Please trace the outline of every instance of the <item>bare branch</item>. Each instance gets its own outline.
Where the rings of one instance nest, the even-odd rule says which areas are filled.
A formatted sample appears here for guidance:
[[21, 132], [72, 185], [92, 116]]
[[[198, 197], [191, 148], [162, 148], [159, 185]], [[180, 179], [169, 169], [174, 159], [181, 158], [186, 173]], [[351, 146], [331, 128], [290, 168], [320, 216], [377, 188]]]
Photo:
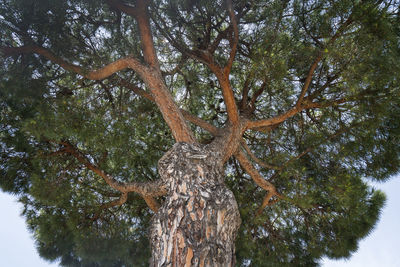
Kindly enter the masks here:
[[234, 155], [235, 157], [243, 168], [251, 177], [256, 184], [260, 187], [267, 191], [272, 192], [275, 194], [277, 194], [275, 186], [271, 183], [263, 178], [258, 171], [251, 163], [246, 157], [244, 153], [239, 149], [237, 153]]
[[66, 70], [68, 70], [79, 74], [88, 79], [95, 80], [99, 80], [104, 79], [119, 71], [130, 68], [136, 71], [142, 75], [146, 72], [147, 67], [145, 66], [136, 59], [132, 57], [128, 57], [117, 60], [97, 70], [86, 70], [79, 66], [74, 64], [72, 64], [57, 56], [47, 49], [36, 45], [26, 45], [28, 46], [14, 47], [1, 47], [1, 49], [6, 56], [10, 56], [15, 54], [28, 53], [34, 53], [38, 54], [59, 65]]
[[155, 49], [151, 30], [150, 25], [149, 16], [147, 6], [149, 1], [143, 0], [137, 0], [137, 6], [136, 19], [138, 23], [140, 33], [142, 49], [144, 57], [146, 63], [155, 68], [159, 71], [159, 62], [156, 53]]
[[283, 198], [276, 190], [275, 186], [271, 183], [263, 178], [259, 172], [254, 167], [251, 163], [246, 157], [243, 152], [239, 149], [239, 150], [235, 155], [236, 158], [245, 171], [250, 175], [253, 180], [258, 186], [262, 188], [268, 192], [261, 205], [256, 214], [260, 214], [265, 207], [272, 204], [270, 201], [272, 197], [276, 196], [278, 200]]
[[234, 95], [233, 90], [230, 83], [229, 76], [230, 75], [227, 75], [219, 69], [219, 67], [209, 65], [211, 70], [216, 74], [218, 80], [222, 90], [223, 96], [227, 111], [229, 120], [232, 124], [232, 125], [237, 126], [239, 123], [239, 114]]
[[268, 192], [264, 198], [262, 203], [258, 210], [257, 210], [256, 214], [259, 215], [260, 215], [265, 208], [266, 206], [270, 206], [278, 201], [281, 198], [277, 198], [275, 201], [271, 201], [272, 197], [276, 196], [278, 196], [271, 192]]
[[252, 71], [246, 78], [243, 86], [242, 93], [241, 108], [243, 111], [247, 109], [248, 101], [248, 94], [250, 87], [250, 82], [253, 75]]
[[319, 51], [317, 56], [310, 68], [307, 76], [303, 86], [299, 97], [298, 98], [296, 105], [296, 107], [300, 107], [300, 106], [309, 87], [315, 70], [322, 58], [323, 54], [321, 51]]
[[219, 134], [220, 129], [205, 121], [193, 115], [187, 111], [182, 109], [180, 109], [180, 110], [185, 118], [185, 119], [194, 124], [206, 130], [215, 136]]
[[157, 212], [160, 206], [160, 205], [154, 198], [150, 196], [146, 196], [142, 195], [142, 196], [145, 201], [147, 205], [153, 212]]
[[263, 167], [269, 169], [273, 169], [278, 170], [281, 168], [278, 166], [272, 165], [264, 162], [262, 161], [254, 155], [248, 146], [245, 140], [243, 139], [242, 138], [241, 143], [242, 147], [244, 148], [246, 152], [250, 157], [252, 159], [259, 165]]
[[[307, 91], [311, 83], [312, 78], [315, 70], [319, 63], [323, 57], [323, 49], [327, 46], [324, 46], [324, 47], [320, 49], [316, 58], [310, 68], [305, 81], [303, 85], [302, 90], [298, 98], [296, 105], [298, 108], [301, 105]], [[327, 44], [328, 45], [332, 44], [338, 37], [340, 37], [344, 30], [352, 23], [352, 20], [351, 15], [339, 28], [336, 32], [331, 38]]]
[[255, 103], [257, 99], [263, 92], [266, 88], [267, 84], [267, 79], [265, 79], [258, 90], [254, 93], [251, 99], [250, 104], [251, 111], [254, 112], [254, 111], [256, 107]]
[[229, 75], [230, 72], [232, 67], [233, 63], [237, 50], [237, 48], [239, 37], [238, 27], [234, 11], [233, 5], [231, 0], [226, 1], [228, 13], [230, 18], [231, 24], [233, 28], [233, 34], [234, 32], [233, 40], [230, 38], [229, 40], [231, 45], [231, 49], [228, 61], [225, 67], [224, 66], [224, 71], [225, 75]]
[[128, 198], [128, 192], [123, 192], [119, 198], [115, 200], [101, 205], [100, 208], [102, 209], [106, 209], [117, 206], [120, 206], [126, 202]]
[[[180, 110], [180, 111], [186, 120], [210, 132], [211, 134], [216, 135], [218, 134], [219, 130], [218, 128], [203, 120], [197, 117], [185, 110], [181, 109]], [[131, 90], [138, 95], [139, 95], [153, 102], [155, 102], [155, 100], [153, 96], [144, 90], [140, 88], [135, 86], [124, 79], [123, 78], [119, 78], [119, 80], [120, 84], [127, 88]]]
[[253, 129], [269, 127], [275, 125], [279, 124], [283, 122], [287, 119], [294, 116], [298, 113], [303, 110], [317, 108], [322, 108], [339, 105], [348, 102], [361, 99], [362, 94], [358, 94], [360, 95], [349, 97], [343, 98], [335, 100], [323, 102], [307, 102], [302, 105], [298, 107], [296, 106], [292, 108], [283, 114], [265, 120], [251, 121], [247, 121], [246, 129]]
[[247, 127], [245, 128], [250, 129], [264, 127], [268, 127], [273, 125], [278, 124], [293, 116], [305, 108], [305, 106], [295, 107], [297, 106], [295, 106], [283, 114], [267, 119], [264, 120], [250, 121], [247, 122]]
[[107, 184], [114, 189], [123, 193], [130, 192], [135, 192], [140, 194], [144, 196], [161, 196], [166, 194], [166, 189], [161, 180], [154, 181], [148, 182], [133, 182], [125, 183], [118, 181], [110, 175], [103, 171], [99, 167], [92, 163], [76, 148], [70, 143], [66, 141], [58, 142], [65, 147], [65, 151], [75, 157], [75, 158], [89, 169], [97, 174], [104, 179]]

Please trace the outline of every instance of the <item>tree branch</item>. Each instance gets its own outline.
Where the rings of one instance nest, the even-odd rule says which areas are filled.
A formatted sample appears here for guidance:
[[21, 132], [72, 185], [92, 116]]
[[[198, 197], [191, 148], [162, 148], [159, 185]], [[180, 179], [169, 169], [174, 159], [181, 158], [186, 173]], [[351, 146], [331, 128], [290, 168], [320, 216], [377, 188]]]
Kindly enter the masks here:
[[250, 81], [253, 75], [252, 71], [246, 78], [243, 87], [242, 92], [241, 109], [243, 111], [247, 109], [248, 105], [248, 94], [250, 87]]
[[95, 165], [90, 162], [81, 152], [70, 143], [66, 141], [57, 142], [65, 147], [65, 151], [73, 156], [81, 163], [89, 169], [104, 179], [107, 184], [114, 189], [123, 193], [131, 192], [135, 192], [140, 194], [144, 196], [162, 196], [167, 193], [166, 189], [161, 180], [154, 181], [148, 182], [133, 182], [125, 183], [118, 181]]
[[[231, 85], [229, 79], [229, 72], [224, 71], [214, 60], [212, 53], [208, 50], [192, 50], [185, 45], [178, 43], [174, 37], [171, 33], [165, 30], [165, 23], [162, 18], [158, 17], [158, 21], [154, 17], [153, 20], [156, 26], [173, 46], [179, 51], [183, 54], [200, 61], [209, 67], [211, 71], [215, 74], [221, 87], [224, 99], [225, 104], [227, 108], [228, 117], [231, 123], [237, 126], [239, 122], [239, 115], [236, 103]], [[160, 21], [164, 26], [163, 27], [157, 22]]]
[[352, 19], [350, 15], [349, 18], [340, 26], [336, 32], [331, 38], [327, 44], [322, 48], [320, 50], [316, 58], [310, 68], [305, 81], [303, 85], [302, 90], [298, 98], [296, 105], [298, 107], [300, 107], [304, 98], [305, 95], [311, 83], [312, 78], [315, 70], [319, 63], [323, 57], [323, 50], [326, 46], [331, 44], [340, 36], [347, 26], [348, 26], [352, 23]]
[[111, 63], [100, 69], [87, 72], [79, 66], [69, 63], [59, 57], [56, 56], [48, 50], [38, 46], [33, 45], [14, 48], [7, 47], [5, 48], [1, 48], [5, 55], [10, 55], [18, 53], [37, 53], [47, 58], [65, 69], [79, 74], [89, 79], [100, 80], [108, 77], [117, 72], [127, 68], [132, 69], [139, 74], [139, 75], [150, 89], [154, 97], [154, 99], [162, 114], [164, 119], [171, 130], [174, 137], [177, 142], [181, 141], [190, 143], [194, 143], [195, 139], [191, 130], [184, 120], [183, 116], [174, 101], [164, 82], [163, 78], [159, 69], [150, 68], [142, 64], [136, 59], [132, 57], [127, 57]]
[[102, 209], [107, 209], [116, 206], [120, 206], [126, 202], [128, 198], [128, 192], [123, 192], [118, 199], [112, 201], [107, 203], [102, 204], [100, 207]]
[[147, 205], [152, 211], [156, 213], [160, 207], [160, 205], [154, 198], [150, 196], [146, 196], [142, 195], [142, 196], [145, 201]]
[[180, 59], [178, 64], [171, 70], [167, 71], [163, 71], [162, 74], [164, 77], [169, 75], [173, 75], [179, 72], [184, 65], [188, 59], [187, 55], [182, 55], [181, 59]]
[[275, 193], [276, 193], [276, 190], [274, 185], [268, 181], [263, 178], [246, 157], [244, 153], [239, 149], [237, 153], [234, 155], [235, 157], [243, 168], [251, 177], [257, 185], [267, 191], [271, 191]]
[[[272, 192], [268, 192], [264, 198], [262, 203], [258, 210], [257, 210], [256, 214], [259, 215], [260, 215], [265, 208], [266, 206], [270, 206], [280, 200], [278, 199], [284, 198], [279, 195], [277, 195]], [[271, 200], [274, 196], [278, 196], [277, 197], [276, 199], [271, 201]]]
[[117, 72], [125, 69], [130, 68], [138, 72], [142, 76], [146, 73], [147, 67], [141, 63], [136, 59], [132, 57], [128, 57], [117, 60], [101, 68], [96, 70], [92, 70], [88, 71], [77, 65], [72, 64], [57, 56], [47, 49], [36, 45], [26, 45], [28, 46], [14, 47], [1, 47], [1, 49], [6, 56], [10, 56], [15, 54], [28, 53], [34, 53], [38, 54], [59, 65], [66, 70], [74, 72], [81, 75], [87, 79], [96, 80], [101, 80], [106, 78]]
[[273, 125], [279, 124], [291, 117], [292, 117], [301, 111], [306, 109], [319, 108], [323, 108], [337, 105], [345, 103], [350, 101], [359, 100], [362, 94], [358, 94], [360, 95], [349, 97], [343, 98], [335, 100], [323, 102], [310, 102], [306, 101], [306, 103], [299, 106], [295, 106], [283, 114], [265, 120], [251, 121], [247, 121], [246, 129], [252, 129], [264, 127], [269, 127]]
[[144, 0], [137, 0], [137, 12], [136, 19], [138, 23], [145, 62], [151, 67], [146, 76], [143, 78], [145, 82], [150, 88], [156, 103], [162, 114], [164, 119], [171, 130], [175, 140], [179, 142], [195, 143], [196, 140], [190, 128], [187, 124], [182, 114], [174, 101], [172, 96], [165, 84], [165, 82], [160, 69], [159, 63], [154, 46], [150, 24], [147, 4], [148, 6], [148, 1]]
[[241, 143], [242, 147], [244, 148], [246, 152], [250, 157], [252, 159], [259, 165], [265, 168], [269, 169], [273, 169], [277, 170], [282, 169], [278, 166], [272, 165], [264, 162], [257, 158], [248, 146], [245, 140], [243, 139], [242, 138]]
[[263, 120], [251, 121], [250, 120], [247, 122], [246, 129], [251, 129], [263, 127], [268, 127], [273, 125], [278, 124], [293, 116], [305, 108], [305, 106], [301, 106], [299, 107], [295, 106], [283, 114], [276, 116], [275, 117]]
[[218, 33], [218, 34], [215, 39], [214, 42], [209, 45], [208, 49], [209, 53], [213, 54], [218, 47], [221, 41], [226, 38], [228, 34], [232, 29], [232, 25], [228, 25], [230, 26], [228, 27], [222, 31]]
[[[257, 214], [261, 214], [262, 210], [268, 205], [271, 205], [277, 201], [283, 198], [276, 190], [275, 186], [271, 183], [263, 178], [260, 173], [256, 170], [249, 160], [246, 157], [243, 152], [239, 149], [239, 150], [235, 155], [236, 158], [245, 171], [250, 175], [253, 180], [258, 186], [262, 188], [268, 192], [264, 199], [262, 204], [257, 211]], [[277, 200], [272, 202], [270, 201], [274, 196], [277, 197]]]
[[220, 129], [207, 122], [204, 120], [197, 117], [193, 115], [187, 111], [182, 109], [180, 109], [180, 110], [185, 118], [185, 119], [194, 124], [206, 130], [215, 136], [219, 134]]
[[[219, 130], [218, 128], [203, 120], [193, 115], [187, 111], [182, 109], [180, 109], [180, 111], [186, 120], [210, 132], [211, 134], [216, 135], [218, 134]], [[144, 90], [133, 85], [124, 79], [123, 78], [119, 78], [119, 83], [123, 86], [131, 90], [138, 95], [139, 95], [153, 102], [155, 102], [155, 100], [153, 96]]]
[[[192, 132], [172, 97], [166, 86], [160, 70], [159, 65], [152, 38], [148, 16], [147, 5], [144, 0], [137, 1], [137, 13], [136, 18], [138, 22], [143, 52], [145, 60], [149, 66], [142, 65], [137, 59], [131, 57], [127, 57], [116, 61], [98, 70], [87, 72], [77, 65], [71, 64], [56, 56], [46, 49], [38, 46], [27, 46], [19, 48], [1, 48], [5, 54], [34, 52], [41, 55], [58, 64], [67, 70], [75, 72], [89, 79], [103, 79], [123, 69], [130, 68], [136, 71], [150, 89], [156, 103], [162, 114], [165, 121], [171, 130], [175, 140], [179, 142], [195, 143], [196, 141]], [[118, 2], [111, 1], [113, 4]]]
[[209, 64], [210, 68], [214, 73], [216, 75], [222, 90], [223, 96], [227, 111], [229, 120], [235, 127], [238, 126], [239, 122], [239, 114], [234, 95], [233, 90], [231, 86], [229, 78], [229, 73], [228, 75], [220, 69], [220, 68], [213, 64]]
[[226, 76], [228, 76], [231, 70], [233, 63], [237, 50], [237, 48], [239, 37], [238, 27], [234, 11], [233, 5], [231, 0], [226, 1], [228, 13], [230, 18], [231, 24], [233, 28], [233, 34], [234, 32], [233, 41], [230, 37], [229, 40], [231, 45], [231, 49], [228, 61], [225, 67], [224, 68], [224, 72]]
[[251, 112], [254, 112], [255, 108], [256, 108], [255, 103], [257, 99], [263, 92], [266, 88], [267, 84], [267, 80], [265, 79], [260, 87], [253, 95], [251, 99], [250, 104]]
[[303, 86], [299, 97], [296, 103], [296, 107], [300, 107], [304, 98], [305, 95], [309, 87], [315, 70], [321, 60], [323, 55], [322, 51], [320, 51], [317, 56], [310, 68], [307, 76]]
[[160, 69], [159, 63], [154, 46], [151, 29], [150, 27], [149, 16], [147, 6], [149, 1], [143, 0], [137, 0], [137, 11], [135, 17], [138, 23], [141, 40], [142, 48], [143, 53], [145, 61], [148, 64], [152, 67], [158, 70]]

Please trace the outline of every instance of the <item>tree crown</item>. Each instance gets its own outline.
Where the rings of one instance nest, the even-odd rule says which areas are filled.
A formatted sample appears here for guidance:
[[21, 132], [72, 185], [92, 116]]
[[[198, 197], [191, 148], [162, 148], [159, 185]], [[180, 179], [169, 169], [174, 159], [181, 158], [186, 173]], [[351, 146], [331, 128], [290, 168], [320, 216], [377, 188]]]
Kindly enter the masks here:
[[245, 266], [259, 266], [283, 264], [317, 265], [320, 257], [347, 257], [356, 250], [358, 240], [370, 232], [377, 220], [385, 199], [384, 194], [368, 185], [368, 179], [382, 181], [399, 171], [399, 74], [400, 70], [399, 27], [399, 3], [395, 1], [191, 1], [163, 1], [76, 0], [60, 1], [1, 0], [0, 5], [0, 49], [2, 57], [0, 88], [0, 157], [1, 189], [18, 196], [25, 207], [23, 213], [35, 237], [40, 255], [51, 260], [59, 259], [64, 266], [143, 266], [148, 258], [146, 227], [166, 192], [165, 186], [158, 182], [157, 161], [176, 142], [204, 144], [222, 152], [220, 164], [225, 164], [226, 180], [238, 200], [243, 221], [238, 242], [238, 264]]

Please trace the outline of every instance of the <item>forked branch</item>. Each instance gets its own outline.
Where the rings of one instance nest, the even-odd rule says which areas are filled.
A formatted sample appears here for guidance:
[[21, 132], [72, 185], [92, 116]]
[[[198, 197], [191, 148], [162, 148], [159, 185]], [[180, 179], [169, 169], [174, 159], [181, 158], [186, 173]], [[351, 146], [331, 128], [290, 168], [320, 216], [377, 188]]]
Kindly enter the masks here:
[[[219, 129], [206, 121], [202, 119], [197, 117], [185, 110], [181, 109], [180, 110], [180, 111], [186, 120], [198, 126], [214, 135], [214, 136], [218, 134], [219, 130]], [[143, 97], [153, 102], [155, 102], [155, 100], [153, 96], [144, 90], [130, 83], [124, 79], [120, 78], [119, 81], [120, 84], [125, 87], [132, 91], [138, 95]]]
[[296, 107], [300, 107], [302, 104], [303, 100], [310, 85], [316, 68], [323, 57], [324, 50], [327, 46], [333, 44], [336, 39], [340, 37], [344, 30], [352, 23], [352, 19], [351, 14], [348, 19], [340, 26], [336, 32], [330, 39], [325, 46], [322, 47], [318, 52], [317, 56], [311, 66], [307, 75], [300, 94], [296, 103]]
[[262, 161], [254, 155], [254, 154], [248, 146], [245, 140], [243, 139], [242, 138], [241, 143], [242, 147], [244, 148], [246, 152], [250, 157], [253, 160], [259, 165], [265, 168], [269, 169], [273, 169], [277, 170], [282, 169], [278, 166], [266, 163]]
[[105, 208], [123, 204], [126, 200], [127, 194], [129, 192], [135, 192], [140, 194], [144, 198], [146, 202], [152, 210], [156, 210], [158, 206], [153, 198], [153, 197], [165, 195], [167, 191], [164, 185], [161, 180], [154, 181], [150, 182], [133, 182], [125, 183], [118, 181], [110, 175], [102, 170], [88, 159], [76, 148], [72, 144], [67, 141], [62, 141], [58, 143], [64, 146], [64, 151], [70, 154], [86, 167], [101, 177], [111, 187], [116, 190], [121, 192], [122, 194], [120, 198], [107, 204], [105, 204]]
[[282, 197], [276, 190], [275, 186], [271, 183], [263, 178], [261, 174], [258, 171], [246, 157], [244, 153], [239, 149], [237, 153], [236, 152], [235, 157], [239, 162], [242, 167], [251, 177], [256, 184], [260, 187], [268, 192], [267, 196], [264, 200], [262, 206], [260, 207], [261, 211], [266, 205], [270, 204], [270, 201], [274, 196], [281, 200]]

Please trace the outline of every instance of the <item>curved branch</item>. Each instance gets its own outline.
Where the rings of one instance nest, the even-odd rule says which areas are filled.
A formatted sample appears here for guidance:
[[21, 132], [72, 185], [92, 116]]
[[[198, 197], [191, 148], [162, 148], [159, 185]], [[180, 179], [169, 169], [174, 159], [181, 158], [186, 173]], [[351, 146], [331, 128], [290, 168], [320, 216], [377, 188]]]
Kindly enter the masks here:
[[292, 107], [291, 109], [284, 113], [268, 119], [255, 121], [247, 121], [246, 129], [253, 129], [265, 127], [268, 127], [279, 124], [283, 122], [287, 119], [294, 116], [298, 113], [303, 110], [317, 108], [322, 108], [339, 105], [348, 102], [361, 99], [362, 94], [359, 95], [330, 101], [322, 102], [307, 102], [309, 101], [308, 97], [305, 104], [298, 106]]
[[[282, 198], [282, 197], [271, 192], [268, 192], [264, 198], [262, 203], [258, 210], [257, 210], [256, 214], [259, 215], [260, 215], [265, 208], [266, 206], [270, 206], [278, 201]], [[276, 199], [271, 201], [271, 200], [274, 196], [278, 196], [277, 197]]]
[[[208, 131], [215, 136], [219, 133], [219, 128], [216, 127], [209, 123], [204, 120], [197, 117], [185, 110], [181, 109], [179, 109], [182, 114], [186, 120]], [[131, 90], [138, 95], [139, 95], [153, 102], [155, 102], [155, 100], [153, 96], [144, 90], [133, 85], [124, 79], [120, 78], [119, 79], [120, 84], [127, 88]]]
[[296, 103], [296, 107], [300, 107], [303, 101], [305, 95], [311, 83], [312, 78], [315, 70], [322, 58], [323, 55], [324, 54], [320, 51], [317, 56], [310, 68], [300, 94]]
[[[302, 90], [300, 94], [296, 103], [296, 107], [300, 107], [302, 103], [306, 93], [311, 83], [312, 78], [315, 70], [319, 63], [323, 57], [323, 48], [327, 47], [325, 46], [321, 49], [320, 49], [316, 58], [310, 68], [302, 88]], [[328, 42], [327, 45], [333, 44], [335, 40], [340, 37], [343, 32], [347, 26], [348, 27], [352, 22], [352, 20], [351, 15], [338, 29]]]
[[265, 168], [269, 169], [273, 169], [277, 170], [282, 169], [278, 166], [272, 165], [264, 162], [257, 158], [248, 146], [245, 140], [243, 139], [242, 138], [241, 143], [242, 147], [244, 148], [246, 152], [250, 157], [252, 159], [259, 165]]
[[107, 209], [115, 206], [119, 206], [123, 204], [127, 201], [128, 197], [128, 192], [123, 192], [119, 198], [110, 202], [102, 204], [100, 207], [102, 209]]
[[157, 212], [160, 207], [160, 205], [154, 198], [150, 196], [146, 196], [142, 195], [142, 196], [145, 201], [147, 205], [153, 212]]
[[144, 56], [146, 63], [150, 66], [145, 66], [136, 59], [132, 57], [123, 58], [111, 63], [100, 69], [91, 71], [86, 71], [81, 67], [70, 63], [56, 56], [48, 50], [42, 47], [36, 46], [27, 46], [16, 48], [2, 48], [3, 52], [7, 55], [18, 53], [36, 53], [41, 55], [58, 64], [65, 69], [79, 74], [89, 79], [100, 80], [108, 77], [117, 72], [127, 68], [133, 69], [143, 80], [150, 89], [156, 103], [162, 114], [165, 121], [171, 130], [174, 138], [177, 142], [195, 143], [196, 141], [191, 130], [173, 99], [171, 94], [166, 86], [160, 70], [152, 39], [148, 17], [146, 4], [142, 1], [138, 1], [138, 9], [140, 14], [136, 15], [139, 26]]
[[34, 53], [38, 54], [59, 65], [66, 70], [74, 72], [81, 75], [87, 79], [96, 80], [101, 80], [106, 78], [117, 72], [125, 69], [130, 68], [138, 72], [142, 76], [145, 74], [148, 68], [136, 59], [132, 57], [128, 57], [117, 60], [99, 69], [90, 71], [84, 69], [78, 65], [72, 64], [57, 56], [47, 49], [36, 45], [26, 45], [28, 46], [14, 47], [1, 47], [1, 49], [6, 56], [10, 56], [15, 54], [28, 53]]
[[[183, 54], [191, 58], [193, 58], [201, 62], [209, 67], [211, 71], [215, 74], [221, 87], [225, 104], [227, 108], [229, 120], [233, 125], [237, 126], [239, 122], [239, 114], [238, 110], [231, 85], [229, 79], [229, 75], [230, 67], [228, 73], [216, 63], [212, 54], [212, 51], [208, 50], [198, 50], [200, 49], [193, 50], [189, 48], [184, 44], [178, 43], [173, 35], [164, 28], [166, 28], [165, 23], [161, 17], [153, 18], [154, 23], [159, 30], [175, 48]], [[165, 26], [163, 27], [158, 23], [161, 23]], [[231, 60], [233, 61], [234, 54]]]
[[182, 109], [180, 109], [181, 112], [185, 118], [185, 119], [194, 124], [209, 132], [213, 135], [215, 136], [219, 134], [220, 129], [207, 122], [204, 120], [197, 117], [193, 115], [187, 111]]
[[263, 127], [268, 127], [273, 125], [278, 124], [293, 116], [299, 112], [304, 109], [304, 105], [299, 107], [295, 106], [283, 114], [276, 116], [275, 117], [263, 120], [252, 121], [248, 121], [246, 127], [247, 129], [251, 129]]
[[167, 193], [165, 186], [161, 180], [154, 181], [148, 182], [133, 182], [125, 183], [118, 181], [110, 175], [102, 170], [97, 166], [93, 164], [77, 149], [70, 143], [66, 141], [58, 142], [65, 147], [65, 151], [75, 157], [75, 158], [89, 169], [97, 174], [104, 179], [107, 184], [114, 189], [123, 193], [131, 192], [135, 192], [140, 194], [144, 196], [161, 196]]
[[239, 149], [239, 150], [235, 155], [235, 157], [243, 168], [251, 177], [256, 184], [268, 192], [265, 198], [264, 199], [263, 203], [258, 210], [258, 215], [265, 207], [266, 206], [272, 204], [270, 201], [272, 197], [276, 196], [279, 199], [283, 198], [276, 190], [275, 186], [271, 183], [263, 178], [259, 172], [254, 167], [251, 163], [246, 157], [243, 152]]
[[267, 191], [270, 191], [276, 193], [276, 189], [274, 185], [268, 181], [264, 179], [258, 171], [247, 158], [243, 152], [239, 148], [239, 151], [234, 155], [235, 157], [243, 168], [251, 177], [256, 184], [260, 187]]

